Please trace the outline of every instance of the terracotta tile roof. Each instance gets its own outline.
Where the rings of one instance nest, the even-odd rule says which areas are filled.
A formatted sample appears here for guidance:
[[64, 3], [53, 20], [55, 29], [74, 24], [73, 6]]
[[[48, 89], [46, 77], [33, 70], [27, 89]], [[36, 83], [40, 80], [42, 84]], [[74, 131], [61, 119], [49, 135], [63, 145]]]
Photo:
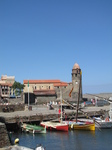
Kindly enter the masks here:
[[14, 84], [8, 83], [0, 83], [1, 86], [8, 86], [10, 87]]
[[57, 86], [67, 86], [69, 84], [65, 82], [61, 82], [59, 83], [54, 83], [55, 88]]
[[[50, 83], [54, 85], [55, 87], [58, 86], [67, 86], [69, 84], [67, 82], [63, 82], [59, 80], [29, 80], [29, 84], [39, 84]], [[28, 80], [24, 80], [23, 83], [24, 84], [28, 84]]]
[[[29, 84], [34, 84], [41, 83], [39, 84], [48, 83], [60, 83], [60, 80], [29, 80]], [[28, 80], [23, 80], [23, 84], [28, 84]]]

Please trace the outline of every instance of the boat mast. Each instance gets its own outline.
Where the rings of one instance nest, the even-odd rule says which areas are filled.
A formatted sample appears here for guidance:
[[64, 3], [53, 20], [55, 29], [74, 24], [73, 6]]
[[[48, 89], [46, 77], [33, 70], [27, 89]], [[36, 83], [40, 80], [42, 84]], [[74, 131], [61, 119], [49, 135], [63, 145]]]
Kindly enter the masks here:
[[76, 112], [76, 122], [77, 124], [78, 112], [79, 106], [80, 94], [81, 82], [81, 74], [82, 74], [80, 70], [80, 75], [79, 88], [78, 99], [77, 103]]

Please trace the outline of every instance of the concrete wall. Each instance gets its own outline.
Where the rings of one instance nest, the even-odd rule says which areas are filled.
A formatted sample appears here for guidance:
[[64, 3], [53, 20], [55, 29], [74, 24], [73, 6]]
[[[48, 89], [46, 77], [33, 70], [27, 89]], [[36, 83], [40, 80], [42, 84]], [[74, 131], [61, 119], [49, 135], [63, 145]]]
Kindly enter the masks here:
[[53, 101], [56, 102], [56, 97], [54, 96], [50, 96], [46, 97], [48, 96], [42, 96], [44, 97], [39, 97], [35, 98], [37, 99], [37, 104], [46, 104], [50, 102], [50, 101], [53, 102]]
[[3, 112], [3, 108], [5, 108], [7, 106], [10, 111], [12, 111], [11, 108], [13, 108], [15, 112], [16, 111], [23, 111], [25, 109], [25, 105], [23, 104], [15, 104], [13, 105], [0, 105], [0, 112]]
[[66, 88], [62, 87], [63, 88], [55, 88], [56, 93], [57, 95], [57, 99], [60, 99], [60, 89], [62, 92], [62, 98], [66, 100], [72, 100], [71, 96], [70, 98], [69, 95], [69, 94], [72, 88], [72, 85], [68, 85]]
[[5, 146], [10, 146], [11, 145], [7, 131], [6, 127], [4, 123], [0, 123], [0, 148], [7, 147]]

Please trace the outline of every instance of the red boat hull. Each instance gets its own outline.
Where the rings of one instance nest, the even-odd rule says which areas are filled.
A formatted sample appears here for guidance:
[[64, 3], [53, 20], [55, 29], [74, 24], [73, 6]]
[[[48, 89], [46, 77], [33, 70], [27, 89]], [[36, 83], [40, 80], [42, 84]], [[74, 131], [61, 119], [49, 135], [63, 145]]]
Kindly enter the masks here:
[[54, 125], [56, 126], [48, 125], [43, 123], [39, 124], [44, 127], [46, 126], [46, 129], [49, 130], [63, 131], [68, 131], [68, 125], [66, 124], [61, 125], [63, 124], [60, 125], [56, 125], [58, 126]]

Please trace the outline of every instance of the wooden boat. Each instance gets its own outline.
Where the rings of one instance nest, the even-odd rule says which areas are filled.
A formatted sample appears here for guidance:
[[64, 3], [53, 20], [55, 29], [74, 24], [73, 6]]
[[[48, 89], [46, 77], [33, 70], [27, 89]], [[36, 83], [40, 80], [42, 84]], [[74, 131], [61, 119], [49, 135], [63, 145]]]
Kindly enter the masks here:
[[63, 121], [66, 122], [68, 124], [69, 128], [69, 129], [80, 130], [89, 130], [94, 131], [95, 129], [95, 124], [92, 120], [92, 122], [86, 121], [77, 120], [77, 123], [76, 120], [72, 120], [70, 121]]
[[56, 122], [49, 121], [45, 122], [41, 122], [40, 125], [44, 127], [46, 126], [46, 129], [51, 130], [64, 131], [68, 131], [68, 124], [61, 122], [63, 123], [59, 122]]
[[[62, 104], [61, 106], [61, 119], [59, 123], [59, 121], [57, 122], [49, 121], [45, 122], [41, 122], [40, 125], [44, 127], [46, 126], [46, 129], [50, 130], [63, 131], [68, 131], [68, 124], [67, 124], [63, 122], [62, 121]], [[62, 93], [60, 93], [61, 97], [61, 104], [62, 102]], [[60, 90], [60, 92], [61, 92], [61, 91]]]
[[[72, 124], [73, 125], [73, 129], [82, 130], [86, 130], [95, 131], [95, 124], [94, 123], [90, 124], [85, 123], [83, 124], [80, 122], [76, 122], [78, 123]], [[72, 127], [72, 126], [71, 125], [71, 127]]]
[[24, 123], [22, 124], [21, 125], [22, 132], [23, 131], [30, 133], [46, 133], [46, 127], [39, 126], [35, 125], [32, 125]]
[[69, 127], [70, 129], [81, 130], [87, 130], [94, 131], [95, 129], [95, 123], [91, 122], [85, 122], [78, 120], [77, 122], [75, 121], [69, 122]]

